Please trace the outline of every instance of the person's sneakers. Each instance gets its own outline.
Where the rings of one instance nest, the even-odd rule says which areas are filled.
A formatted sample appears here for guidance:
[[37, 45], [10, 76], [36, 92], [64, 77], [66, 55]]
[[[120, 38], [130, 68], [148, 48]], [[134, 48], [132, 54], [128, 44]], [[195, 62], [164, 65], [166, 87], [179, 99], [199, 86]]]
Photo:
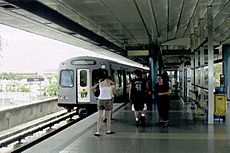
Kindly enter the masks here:
[[115, 132], [111, 130], [109, 133], [107, 130], [106, 134], [114, 134]]
[[159, 121], [161, 123], [164, 121], [162, 120], [164, 119], [160, 118]]
[[165, 122], [164, 127], [168, 127], [168, 123], [166, 123]]
[[93, 135], [99, 137], [101, 135], [98, 133], [96, 133]]
[[162, 124], [163, 127], [168, 127], [168, 119], [167, 121], [163, 121]]
[[158, 123], [156, 124], [160, 127], [161, 127], [163, 123], [163, 119], [160, 118]]

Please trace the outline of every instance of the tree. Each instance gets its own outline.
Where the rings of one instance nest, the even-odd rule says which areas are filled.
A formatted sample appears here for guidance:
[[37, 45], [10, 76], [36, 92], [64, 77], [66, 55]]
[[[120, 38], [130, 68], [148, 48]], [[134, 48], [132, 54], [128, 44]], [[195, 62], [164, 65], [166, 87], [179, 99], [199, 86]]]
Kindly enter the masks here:
[[49, 79], [49, 83], [45, 88], [45, 93], [49, 96], [57, 96], [57, 74], [50, 74], [47, 78]]
[[222, 67], [222, 63], [216, 63], [218, 64], [214, 64], [214, 76], [213, 80], [214, 78], [213, 82], [214, 80], [214, 85], [217, 86], [221, 85], [220, 84], [220, 74], [223, 74]]

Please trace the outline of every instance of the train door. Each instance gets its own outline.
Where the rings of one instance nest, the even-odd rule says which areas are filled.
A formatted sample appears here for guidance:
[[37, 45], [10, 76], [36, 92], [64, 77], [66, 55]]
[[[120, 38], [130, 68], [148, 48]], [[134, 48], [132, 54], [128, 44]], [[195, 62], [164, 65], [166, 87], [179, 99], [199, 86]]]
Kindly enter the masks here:
[[90, 102], [90, 86], [89, 79], [90, 81], [89, 74], [89, 69], [77, 69], [77, 95], [78, 103], [85, 102]]

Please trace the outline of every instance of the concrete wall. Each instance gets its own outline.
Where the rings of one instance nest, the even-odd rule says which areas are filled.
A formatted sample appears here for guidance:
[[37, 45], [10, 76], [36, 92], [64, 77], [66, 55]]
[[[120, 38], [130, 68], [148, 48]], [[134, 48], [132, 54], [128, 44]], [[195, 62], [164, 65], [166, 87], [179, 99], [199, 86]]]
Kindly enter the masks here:
[[57, 106], [57, 98], [53, 98], [47, 100], [29, 104], [17, 107], [0, 111], [0, 131], [2, 131], [13, 127], [20, 124], [25, 123], [29, 121], [33, 120], [58, 111], [62, 109], [64, 108], [62, 108]]

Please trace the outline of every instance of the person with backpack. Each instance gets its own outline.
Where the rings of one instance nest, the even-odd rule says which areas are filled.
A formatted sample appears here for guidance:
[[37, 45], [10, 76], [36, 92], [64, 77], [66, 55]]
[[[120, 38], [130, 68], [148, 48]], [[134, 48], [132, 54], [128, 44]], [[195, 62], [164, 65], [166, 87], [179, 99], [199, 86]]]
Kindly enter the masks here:
[[[97, 128], [97, 129], [96, 133], [94, 135], [98, 137], [100, 136], [100, 130], [102, 123], [102, 117], [103, 111], [104, 109], [106, 113], [107, 123], [107, 129], [106, 134], [114, 134], [115, 132], [111, 130], [111, 113], [113, 106], [111, 94], [111, 85], [115, 83], [109, 79], [107, 74], [106, 74], [104, 75], [99, 76], [99, 84], [98, 82], [100, 92], [98, 98], [97, 104], [98, 110]], [[93, 86], [92, 89], [96, 88], [97, 84]]]
[[135, 77], [130, 83], [129, 94], [129, 98], [132, 103], [134, 107], [134, 114], [136, 122], [136, 124], [138, 127], [140, 123], [139, 123], [141, 120], [141, 123], [144, 127], [145, 125], [145, 114], [143, 109], [144, 109], [145, 100], [146, 95], [145, 94], [147, 87], [147, 82], [142, 77], [142, 71], [140, 70], [135, 70], [133, 74], [135, 75]]

